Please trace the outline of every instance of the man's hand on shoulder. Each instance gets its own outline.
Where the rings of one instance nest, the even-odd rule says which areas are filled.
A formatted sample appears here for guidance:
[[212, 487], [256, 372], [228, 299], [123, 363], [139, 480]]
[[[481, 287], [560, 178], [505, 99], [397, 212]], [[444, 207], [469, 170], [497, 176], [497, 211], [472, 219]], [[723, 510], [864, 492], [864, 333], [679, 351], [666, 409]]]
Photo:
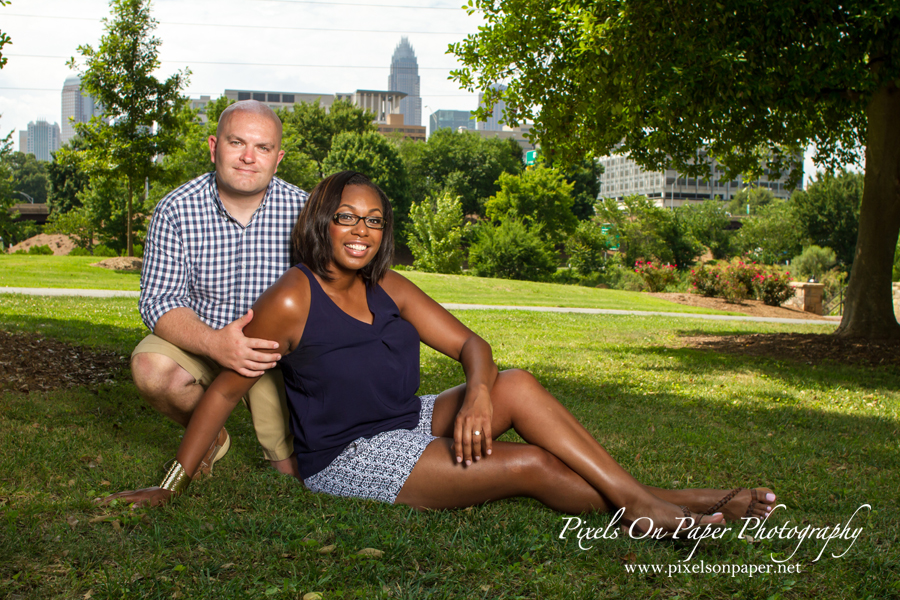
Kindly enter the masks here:
[[253, 318], [252, 308], [243, 316], [221, 329], [213, 331], [209, 334], [208, 347], [208, 356], [222, 367], [230, 369], [245, 377], [251, 378], [260, 376], [267, 370], [275, 367], [282, 355], [265, 351], [277, 350], [279, 345], [276, 341], [246, 337], [243, 331]]

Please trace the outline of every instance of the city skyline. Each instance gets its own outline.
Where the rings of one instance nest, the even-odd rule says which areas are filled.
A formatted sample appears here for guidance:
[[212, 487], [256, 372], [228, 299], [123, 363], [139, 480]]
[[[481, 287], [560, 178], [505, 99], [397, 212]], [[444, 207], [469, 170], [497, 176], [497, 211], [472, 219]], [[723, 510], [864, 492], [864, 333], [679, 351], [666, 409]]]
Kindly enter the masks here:
[[[153, 34], [163, 41], [160, 47], [161, 66], [156, 75], [160, 80], [183, 68], [193, 71], [184, 94], [195, 99], [205, 94], [217, 99], [227, 89], [271, 89], [335, 93], [356, 89], [383, 89], [389, 76], [392, 54], [403, 36], [416, 49], [424, 119], [436, 109], [472, 110], [477, 104], [477, 95], [460, 90], [447, 76], [457, 66], [454, 56], [446, 54], [448, 45], [476, 32], [481, 20], [476, 16], [468, 16], [456, 0], [442, 0], [419, 6], [368, 5], [361, 3], [207, 0], [184, 3], [173, 0], [155, 0], [152, 14], [159, 24]], [[77, 45], [88, 44], [96, 48], [103, 32], [101, 20], [110, 16], [107, 0], [33, 0], [0, 7], [0, 15], [13, 42], [3, 49], [9, 60], [0, 75], [0, 133], [24, 130], [29, 122], [44, 118], [52, 122], [61, 119], [60, 93], [66, 79], [78, 74], [64, 66], [67, 59], [77, 55]], [[249, 42], [263, 38], [277, 43], [255, 45]]]

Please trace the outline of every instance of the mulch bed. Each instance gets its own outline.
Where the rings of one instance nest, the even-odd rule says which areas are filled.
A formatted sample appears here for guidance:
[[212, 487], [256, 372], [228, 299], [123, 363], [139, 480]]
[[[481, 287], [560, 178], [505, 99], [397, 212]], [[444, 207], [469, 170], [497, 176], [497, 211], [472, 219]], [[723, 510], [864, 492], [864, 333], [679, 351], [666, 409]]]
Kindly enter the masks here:
[[43, 391], [80, 386], [93, 387], [114, 381], [116, 373], [128, 365], [127, 358], [115, 352], [89, 350], [35, 334], [0, 331], [0, 392], [11, 391], [20, 392]]
[[810, 364], [820, 364], [827, 361], [843, 364], [866, 366], [883, 366], [887, 365], [900, 366], [900, 340], [870, 340], [854, 338], [842, 338], [826, 334], [778, 333], [773, 334], [723, 335], [708, 335], [686, 336], [681, 338], [684, 346], [724, 353], [795, 361]]

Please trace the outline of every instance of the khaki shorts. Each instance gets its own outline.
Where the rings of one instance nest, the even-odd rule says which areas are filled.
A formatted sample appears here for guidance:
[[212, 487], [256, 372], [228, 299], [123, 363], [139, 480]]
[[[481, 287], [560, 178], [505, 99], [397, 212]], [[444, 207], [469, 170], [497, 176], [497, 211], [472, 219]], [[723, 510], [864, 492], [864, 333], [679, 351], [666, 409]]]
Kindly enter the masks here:
[[[280, 369], [276, 367], [267, 371], [253, 386], [242, 399], [250, 411], [257, 437], [267, 460], [283, 460], [289, 458], [293, 452], [293, 436], [290, 431], [289, 416], [284, 388], [284, 380]], [[209, 358], [188, 352], [151, 333], [140, 342], [132, 353], [132, 357], [140, 353], [157, 353], [172, 359], [195, 379], [195, 383], [206, 389], [221, 371], [221, 367]]]

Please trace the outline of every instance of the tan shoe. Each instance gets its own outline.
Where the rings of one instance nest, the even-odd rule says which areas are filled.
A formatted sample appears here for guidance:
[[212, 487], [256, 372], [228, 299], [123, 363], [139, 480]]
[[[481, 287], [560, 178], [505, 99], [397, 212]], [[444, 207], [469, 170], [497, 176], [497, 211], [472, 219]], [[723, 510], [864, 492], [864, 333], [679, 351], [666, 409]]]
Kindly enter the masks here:
[[193, 475], [192, 479], [197, 480], [204, 476], [211, 475], [213, 466], [217, 461], [224, 457], [230, 448], [230, 437], [225, 428], [223, 427], [214, 441]]

